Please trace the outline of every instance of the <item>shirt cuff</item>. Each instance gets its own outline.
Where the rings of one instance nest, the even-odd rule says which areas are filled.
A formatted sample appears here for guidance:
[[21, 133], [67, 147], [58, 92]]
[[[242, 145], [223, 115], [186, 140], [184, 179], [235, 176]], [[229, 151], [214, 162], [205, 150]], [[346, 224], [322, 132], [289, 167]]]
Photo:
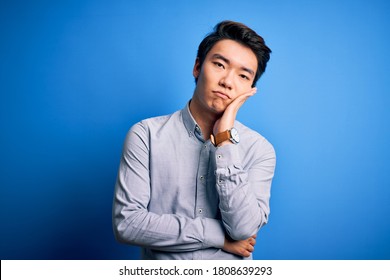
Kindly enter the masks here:
[[239, 151], [237, 145], [233, 144], [228, 144], [230, 145], [224, 145], [215, 149], [215, 158], [214, 156], [215, 163], [216, 168], [225, 168], [232, 165], [240, 165], [241, 161], [239, 154]]

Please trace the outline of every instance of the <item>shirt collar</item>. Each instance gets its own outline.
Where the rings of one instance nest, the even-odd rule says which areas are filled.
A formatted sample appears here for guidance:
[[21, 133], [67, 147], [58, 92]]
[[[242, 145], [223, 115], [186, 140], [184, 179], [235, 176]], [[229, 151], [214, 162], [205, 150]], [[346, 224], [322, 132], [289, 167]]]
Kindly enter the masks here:
[[198, 124], [197, 124], [190, 111], [189, 105], [191, 101], [190, 100], [182, 110], [183, 121], [187, 131], [190, 137], [195, 136], [200, 140], [204, 142], [201, 130]]

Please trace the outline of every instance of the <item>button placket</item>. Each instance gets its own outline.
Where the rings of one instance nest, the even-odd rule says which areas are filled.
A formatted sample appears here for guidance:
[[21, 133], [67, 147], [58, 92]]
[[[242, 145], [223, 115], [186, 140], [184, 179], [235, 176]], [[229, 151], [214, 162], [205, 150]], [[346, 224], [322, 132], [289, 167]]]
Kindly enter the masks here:
[[200, 158], [197, 172], [196, 189], [196, 196], [197, 194], [195, 209], [195, 216], [205, 216], [208, 212], [207, 199], [206, 188], [208, 169], [209, 157], [210, 157], [208, 144], [203, 143], [199, 148]]

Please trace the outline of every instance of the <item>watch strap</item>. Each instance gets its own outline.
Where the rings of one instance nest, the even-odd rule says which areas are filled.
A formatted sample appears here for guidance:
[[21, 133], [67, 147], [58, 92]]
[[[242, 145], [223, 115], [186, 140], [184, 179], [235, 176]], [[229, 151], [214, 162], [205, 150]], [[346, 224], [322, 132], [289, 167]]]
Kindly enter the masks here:
[[227, 140], [230, 140], [231, 136], [230, 130], [226, 130], [226, 131], [221, 132], [214, 136], [213, 134], [210, 135], [210, 139], [214, 146], [217, 146], [223, 142]]

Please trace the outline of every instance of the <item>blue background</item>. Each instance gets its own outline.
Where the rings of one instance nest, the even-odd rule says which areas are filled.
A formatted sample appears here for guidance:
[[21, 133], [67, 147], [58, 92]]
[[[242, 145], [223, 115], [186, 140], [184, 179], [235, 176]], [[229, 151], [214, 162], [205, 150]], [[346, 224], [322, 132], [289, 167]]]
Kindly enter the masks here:
[[244, 1], [17, 1], [3, 0], [0, 4], [0, 114], [1, 118], [0, 147], [0, 208], [1, 212], [0, 259], [130, 259], [139, 257], [139, 248], [118, 244], [114, 239], [111, 226], [111, 207], [115, 180], [124, 137], [131, 124], [148, 117], [170, 113], [182, 108], [192, 95], [194, 85], [192, 70], [198, 44], [217, 22], [224, 19], [242, 21], [262, 35], [273, 51], [267, 71], [258, 84], [258, 93], [245, 104], [239, 114], [239, 119], [268, 138], [276, 148], [278, 160], [272, 191], [270, 223], [260, 232], [254, 257], [258, 259], [390, 259], [390, 130], [389, 53], [390, 47], [390, 1]]

